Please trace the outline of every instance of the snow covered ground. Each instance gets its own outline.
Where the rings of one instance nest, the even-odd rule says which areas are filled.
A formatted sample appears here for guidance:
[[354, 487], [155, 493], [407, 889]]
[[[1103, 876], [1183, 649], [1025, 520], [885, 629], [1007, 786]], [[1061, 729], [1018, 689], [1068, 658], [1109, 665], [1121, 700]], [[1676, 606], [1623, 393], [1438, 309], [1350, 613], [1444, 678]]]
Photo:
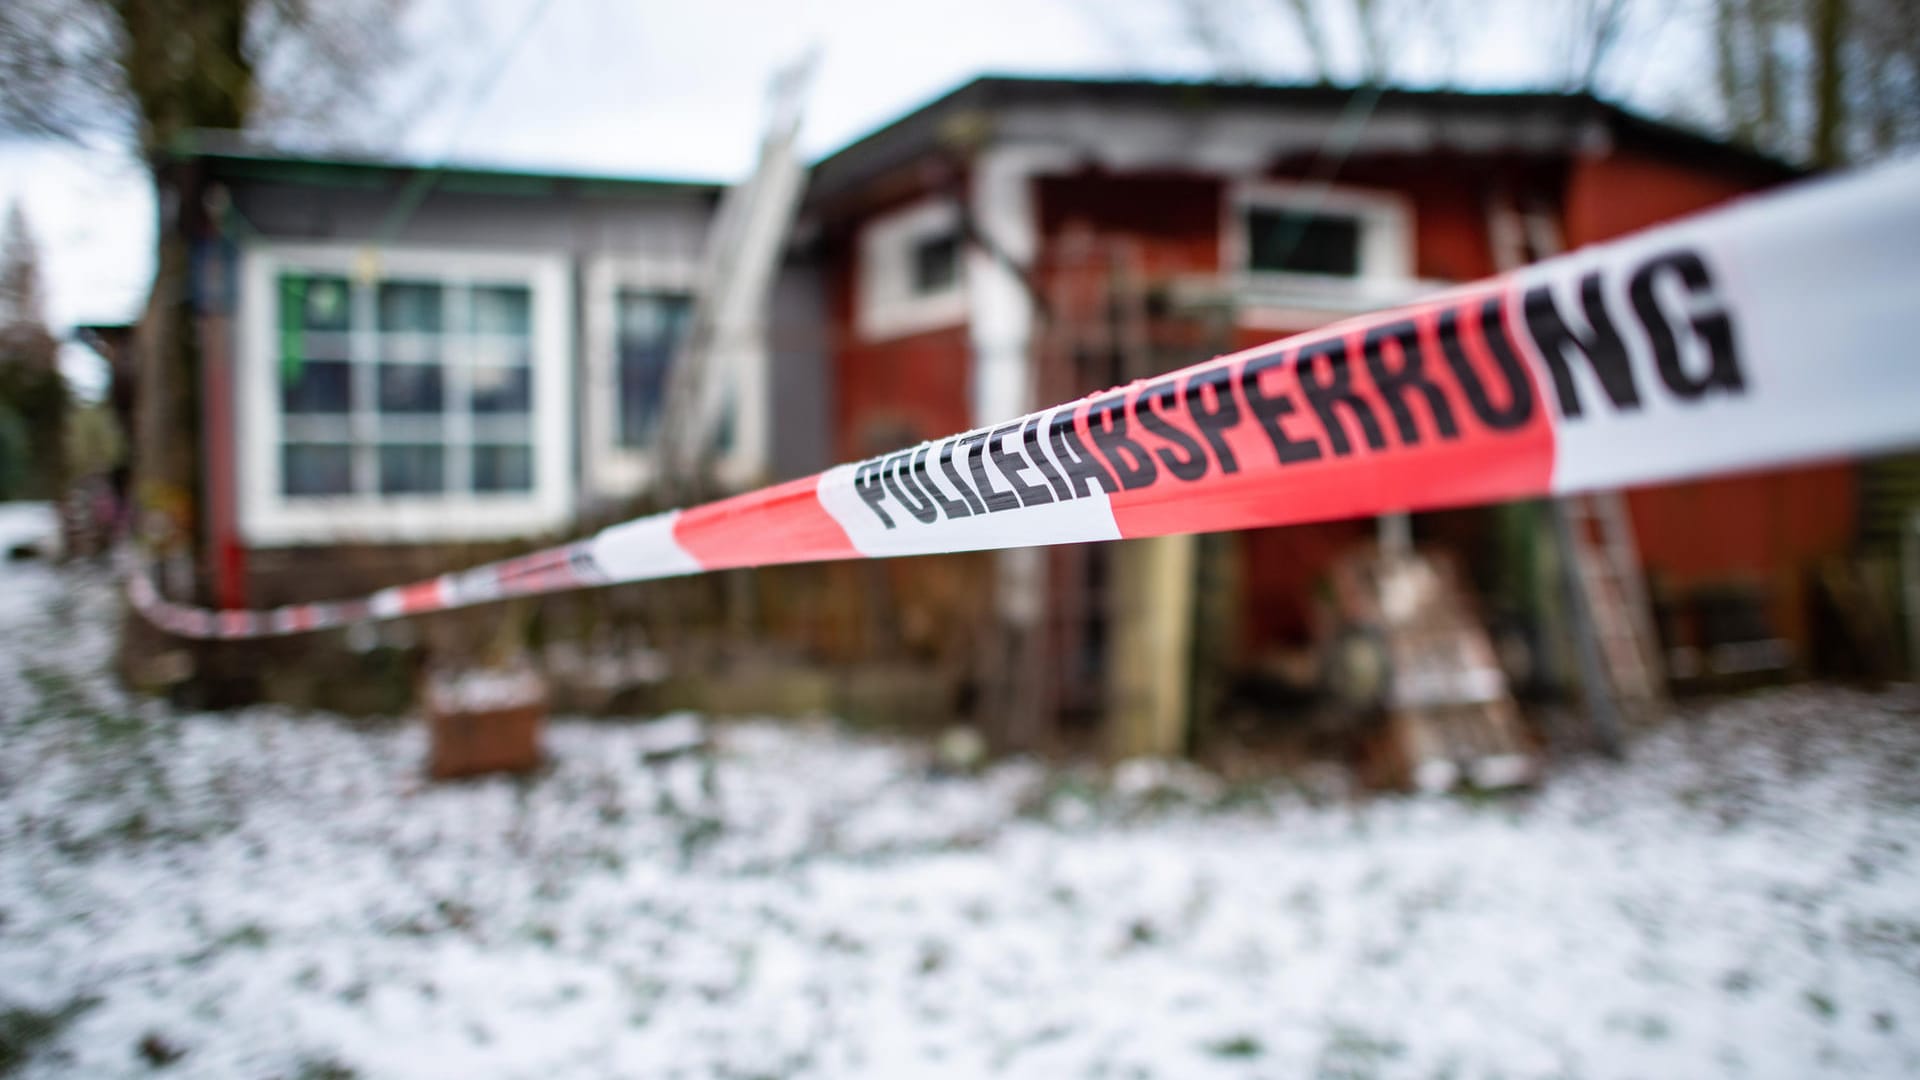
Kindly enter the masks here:
[[[1795, 690], [1697, 708], [1635, 747], [1628, 763], [1563, 768], [1538, 795], [1492, 801], [1416, 798], [1321, 804], [1287, 785], [1232, 789], [1178, 768], [1134, 766], [1111, 778], [1008, 763], [974, 780], [929, 777], [914, 746], [849, 737], [821, 720], [713, 725], [709, 752], [658, 758], [693, 725], [560, 721], [550, 732], [553, 769], [533, 780], [424, 785], [421, 729], [269, 710], [190, 716], [121, 697], [103, 677], [116, 604], [100, 575], [17, 562], [0, 568], [0, 1076], [349, 1077], [1782, 1077], [1920, 1074], [1920, 693]], [[35, 512], [0, 506], [0, 538], [34, 529]]]

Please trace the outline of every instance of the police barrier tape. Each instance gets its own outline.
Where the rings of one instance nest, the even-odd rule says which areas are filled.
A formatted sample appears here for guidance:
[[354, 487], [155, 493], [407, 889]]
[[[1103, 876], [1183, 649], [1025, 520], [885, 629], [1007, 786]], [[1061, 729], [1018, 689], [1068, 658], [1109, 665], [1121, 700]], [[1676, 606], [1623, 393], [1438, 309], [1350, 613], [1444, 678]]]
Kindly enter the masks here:
[[238, 638], [287, 634], [549, 592], [749, 566], [1054, 544], [1260, 527], [1613, 488], [1829, 457], [1874, 454], [1920, 443], [1920, 160], [1798, 185], [1430, 298], [1154, 377], [1021, 417], [691, 509], [670, 511], [615, 525], [583, 541], [350, 600], [250, 611], [197, 609], [162, 599], [144, 572], [130, 578], [133, 604], [158, 626], [185, 637]]

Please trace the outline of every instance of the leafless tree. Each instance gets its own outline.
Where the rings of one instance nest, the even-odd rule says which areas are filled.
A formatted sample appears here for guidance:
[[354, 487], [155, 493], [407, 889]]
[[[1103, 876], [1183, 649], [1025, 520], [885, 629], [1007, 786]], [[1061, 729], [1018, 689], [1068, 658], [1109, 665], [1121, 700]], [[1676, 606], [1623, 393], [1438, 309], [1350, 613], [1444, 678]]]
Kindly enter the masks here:
[[392, 71], [405, 52], [399, 25], [408, 0], [11, 0], [0, 8], [0, 124], [15, 130], [75, 137], [106, 134], [124, 138], [150, 158], [194, 128], [253, 129], [279, 135], [340, 134], [343, 117], [365, 116], [384, 74]]
[[1361, 83], [1383, 84], [1399, 76], [1408, 58], [1437, 46], [1454, 42], [1462, 28], [1455, 18], [1456, 10], [1445, 0], [1341, 0], [1337, 3], [1309, 0], [1287, 0], [1286, 7], [1324, 74], [1336, 70], [1338, 41], [1351, 41], [1350, 49]]
[[1562, 84], [1566, 89], [1592, 92], [1598, 88], [1604, 70], [1627, 34], [1634, 21], [1636, 5], [1633, 0], [1559, 0], [1558, 20], [1561, 50]]
[[1920, 142], [1920, 5], [1908, 0], [1713, 0], [1711, 28], [1713, 87], [1728, 130], [1734, 137], [1760, 148], [1824, 167], [1879, 157]]
[[16, 202], [10, 206], [0, 236], [0, 335], [20, 326], [43, 326], [45, 309], [41, 286], [38, 247], [21, 206]]
[[199, 353], [189, 301], [189, 235], [211, 235], [219, 216], [192, 160], [176, 153], [197, 130], [221, 129], [305, 135], [334, 126], [368, 106], [402, 51], [398, 22], [408, 0], [8, 0], [0, 5], [0, 127], [84, 139], [108, 136], [133, 149], [147, 166], [156, 194], [158, 248], [154, 281], [133, 342], [139, 392], [132, 443], [141, 532], [159, 550], [188, 554], [194, 550], [200, 482], [197, 461]]
[[58, 495], [63, 471], [62, 448], [70, 399], [58, 366], [59, 344], [45, 326], [41, 294], [38, 249], [20, 206], [10, 207], [0, 239], [0, 498], [48, 498]]
[[[1448, 69], [1448, 57], [1468, 26], [1467, 9], [1457, 0], [1269, 0], [1253, 8], [1225, 0], [1176, 0], [1175, 13], [1188, 44], [1198, 51], [1215, 74], [1227, 79], [1249, 79], [1283, 74], [1321, 81], [1377, 84], [1406, 79], [1418, 69]], [[1285, 41], [1294, 47], [1286, 58], [1264, 54], [1262, 29], [1273, 29], [1275, 21]]]
[[[1880, 157], [1920, 143], [1920, 2], [1913, 0], [1424, 0], [1168, 0], [1186, 43], [1222, 78], [1301, 77], [1353, 84], [1451, 82], [1461, 56], [1485, 58], [1491, 49], [1527, 50], [1536, 86], [1603, 94], [1718, 128], [1728, 136], [1791, 160], [1830, 166]], [[1623, 73], [1629, 67], [1651, 79]]]

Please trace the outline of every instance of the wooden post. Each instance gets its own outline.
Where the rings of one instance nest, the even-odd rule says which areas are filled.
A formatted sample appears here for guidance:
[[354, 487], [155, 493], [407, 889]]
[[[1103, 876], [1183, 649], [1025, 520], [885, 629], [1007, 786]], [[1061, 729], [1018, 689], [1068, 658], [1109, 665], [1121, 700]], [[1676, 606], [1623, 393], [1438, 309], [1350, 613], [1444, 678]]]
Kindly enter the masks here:
[[991, 733], [1000, 749], [1029, 751], [1045, 747], [1056, 732], [1046, 681], [1046, 639], [1044, 618], [1048, 597], [1046, 551], [1038, 548], [1015, 548], [994, 552], [995, 616], [997, 666], [1000, 673], [998, 730]]
[[1909, 510], [1900, 539], [1901, 576], [1901, 595], [1906, 625], [1908, 661], [1907, 674], [1909, 678], [1920, 677], [1920, 510]]
[[1190, 720], [1189, 693], [1191, 681], [1196, 540], [1192, 535], [1158, 537], [1121, 543], [1115, 551], [1113, 635], [1108, 653], [1110, 751], [1116, 759], [1146, 755], [1171, 756], [1185, 753]]
[[1376, 521], [1377, 539], [1382, 553], [1393, 558], [1403, 558], [1412, 554], [1413, 548], [1410, 513], [1382, 514]]

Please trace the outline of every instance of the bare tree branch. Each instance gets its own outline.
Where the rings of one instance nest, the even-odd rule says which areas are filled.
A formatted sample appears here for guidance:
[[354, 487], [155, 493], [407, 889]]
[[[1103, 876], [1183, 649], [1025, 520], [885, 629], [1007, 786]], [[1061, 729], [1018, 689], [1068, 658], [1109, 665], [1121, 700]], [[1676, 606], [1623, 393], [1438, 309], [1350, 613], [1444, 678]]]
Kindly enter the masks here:
[[1181, 25], [1191, 43], [1201, 52], [1218, 77], [1233, 80], [1246, 80], [1261, 75], [1261, 68], [1248, 51], [1244, 26], [1217, 0], [1175, 0]]
[[73, 138], [85, 132], [112, 129], [121, 134], [127, 133], [125, 88], [115, 74], [115, 58], [120, 51], [113, 21], [99, 6], [67, 0], [12, 0], [0, 5], [0, 129]]
[[1294, 25], [1306, 47], [1314, 68], [1314, 75], [1321, 81], [1332, 81], [1335, 72], [1333, 51], [1322, 15], [1324, 9], [1316, 7], [1312, 0], [1286, 0], [1283, 9], [1290, 13]]

